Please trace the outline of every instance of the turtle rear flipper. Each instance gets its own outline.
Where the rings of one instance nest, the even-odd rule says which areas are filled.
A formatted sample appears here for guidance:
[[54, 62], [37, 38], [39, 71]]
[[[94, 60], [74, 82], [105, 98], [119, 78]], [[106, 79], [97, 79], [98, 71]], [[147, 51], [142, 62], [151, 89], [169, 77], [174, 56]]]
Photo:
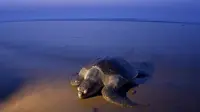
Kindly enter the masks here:
[[[102, 94], [103, 98], [107, 101], [123, 107], [131, 107], [142, 106], [144, 107], [149, 105], [139, 104], [135, 103], [130, 100], [127, 96], [126, 93], [128, 91], [122, 91], [122, 90], [120, 91], [121, 88], [128, 83], [126, 79], [125, 79], [119, 75], [115, 74], [117, 75], [110, 75], [109, 77], [105, 78], [109, 80], [104, 82], [104, 86], [101, 92], [102, 92]], [[123, 93], [124, 93], [124, 95], [120, 95]]]
[[142, 63], [141, 63], [139, 67], [138, 66], [137, 71], [138, 75], [134, 78], [134, 82], [138, 84], [144, 84], [145, 83], [153, 77], [154, 69], [154, 65], [152, 63], [144, 62]]
[[138, 104], [131, 101], [127, 96], [123, 97], [118, 94], [112, 87], [104, 87], [102, 90], [102, 95], [105, 100], [109, 102], [113, 103], [117, 105], [119, 105], [123, 107], [132, 107], [141, 106], [146, 107], [149, 105], [142, 104]]

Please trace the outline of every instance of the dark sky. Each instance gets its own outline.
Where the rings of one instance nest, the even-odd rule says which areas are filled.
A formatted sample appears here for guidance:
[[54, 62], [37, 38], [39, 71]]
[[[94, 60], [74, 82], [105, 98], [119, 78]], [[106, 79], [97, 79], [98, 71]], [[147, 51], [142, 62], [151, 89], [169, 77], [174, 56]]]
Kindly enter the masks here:
[[[71, 6], [87, 6], [96, 5], [107, 6], [105, 5], [113, 6], [120, 5], [127, 6], [144, 5], [149, 5], [147, 6], [154, 5], [168, 5], [185, 4], [192, 4], [197, 5], [199, 3], [200, 3], [198, 0], [1, 0], [0, 2], [0, 6], [29, 6], [27, 5], [36, 6], [62, 6], [60, 5], [66, 6], [70, 5]], [[199, 6], [200, 4], [198, 5]]]
[[72, 18], [134, 18], [143, 19], [158, 20], [177, 21], [196, 22], [200, 22], [200, 0], [0, 0], [0, 21], [10, 20], [23, 19], [31, 19], [35, 18], [40, 19], [55, 19]]

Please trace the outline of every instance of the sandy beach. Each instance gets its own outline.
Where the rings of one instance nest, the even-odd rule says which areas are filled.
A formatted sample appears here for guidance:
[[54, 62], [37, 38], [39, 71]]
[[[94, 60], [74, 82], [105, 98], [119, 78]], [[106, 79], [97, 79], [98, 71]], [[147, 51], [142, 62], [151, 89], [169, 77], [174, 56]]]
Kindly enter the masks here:
[[[0, 112], [113, 112], [134, 112], [132, 111], [142, 112], [199, 112], [200, 90], [200, 70], [200, 51], [196, 48], [200, 47], [200, 25], [173, 24], [165, 23], [151, 23], [129, 22], [54, 22], [42, 22], [29, 22], [7, 23], [0, 24], [0, 53]], [[147, 108], [122, 108], [107, 102], [100, 96], [95, 97], [83, 100], [78, 100], [76, 89], [69, 86], [69, 75], [79, 70], [81, 66], [98, 57], [107, 55], [112, 56], [121, 56], [132, 62], [152, 62], [155, 70], [151, 78], [147, 82], [136, 89], [137, 93], [133, 95], [129, 92], [128, 95], [133, 101], [140, 103], [147, 103], [151, 106]]]

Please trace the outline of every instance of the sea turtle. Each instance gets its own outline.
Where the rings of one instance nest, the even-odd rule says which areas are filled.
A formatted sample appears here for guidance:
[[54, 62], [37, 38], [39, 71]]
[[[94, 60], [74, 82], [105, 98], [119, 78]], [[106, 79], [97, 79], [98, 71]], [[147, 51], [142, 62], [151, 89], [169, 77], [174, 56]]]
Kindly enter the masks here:
[[81, 68], [80, 72], [75, 76], [77, 77], [71, 80], [71, 85], [77, 87], [78, 95], [79, 99], [84, 99], [93, 95], [100, 91], [104, 99], [109, 102], [125, 107], [134, 107], [138, 105], [147, 106], [149, 105], [142, 104], [138, 104], [133, 102], [127, 97], [126, 92], [128, 91], [124, 91], [123, 88], [125, 88], [128, 84], [130, 88], [137, 86], [135, 82], [135, 78], [139, 75], [138, 71], [127, 61], [125, 59], [117, 57], [104, 57], [106, 58], [101, 58], [96, 61], [93, 63]]

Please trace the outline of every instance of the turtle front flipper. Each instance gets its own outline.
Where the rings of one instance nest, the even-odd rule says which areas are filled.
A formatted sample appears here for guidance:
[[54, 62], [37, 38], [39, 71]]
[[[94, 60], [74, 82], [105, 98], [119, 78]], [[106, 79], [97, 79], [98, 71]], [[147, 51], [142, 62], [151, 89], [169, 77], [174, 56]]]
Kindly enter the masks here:
[[78, 87], [84, 79], [84, 76], [88, 70], [86, 68], [82, 68], [79, 73], [78, 73], [73, 76], [72, 77], [70, 80], [70, 84], [75, 87]]
[[71, 86], [78, 87], [81, 83], [83, 79], [81, 76], [77, 75], [75, 77], [74, 75], [70, 81]]

